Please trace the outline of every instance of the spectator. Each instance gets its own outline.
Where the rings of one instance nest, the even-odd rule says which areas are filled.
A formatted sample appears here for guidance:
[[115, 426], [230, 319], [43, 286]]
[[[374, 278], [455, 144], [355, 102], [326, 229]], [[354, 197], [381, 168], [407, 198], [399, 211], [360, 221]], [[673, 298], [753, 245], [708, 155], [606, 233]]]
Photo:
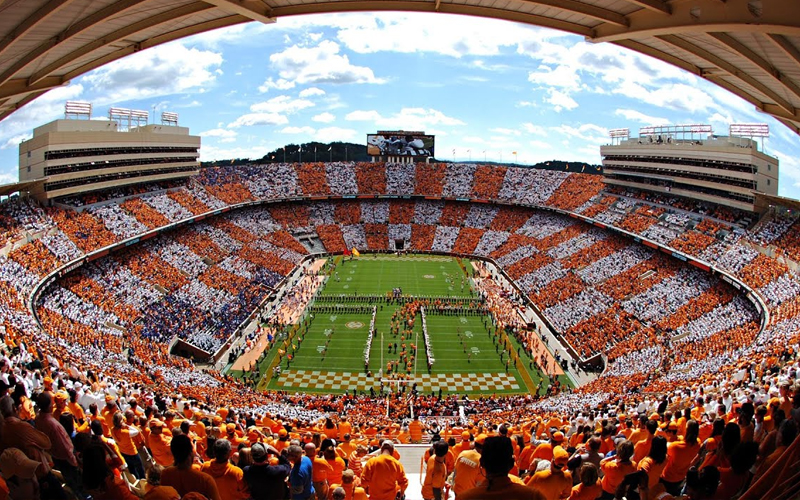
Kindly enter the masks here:
[[587, 462], [580, 466], [579, 472], [580, 476], [580, 483], [576, 485], [572, 488], [569, 500], [595, 500], [601, 496], [603, 491], [599, 479], [598, 467], [593, 462]]
[[82, 474], [83, 486], [87, 493], [91, 494], [93, 499], [100, 500], [136, 500], [138, 497], [131, 492], [125, 481], [114, 475], [107, 465], [105, 460], [106, 454], [103, 447], [96, 445], [91, 445], [83, 451], [83, 476]]
[[[251, 453], [254, 463], [244, 468], [244, 478], [247, 483], [252, 500], [281, 500], [287, 497], [289, 493], [286, 481], [292, 469], [292, 465], [286, 457], [273, 447], [260, 443], [254, 443], [251, 448]], [[277, 463], [273, 464], [269, 463], [269, 453]]]
[[210, 500], [221, 500], [215, 481], [211, 476], [192, 467], [194, 456], [193, 446], [189, 437], [185, 435], [178, 435], [173, 437], [170, 446], [174, 460], [174, 465], [165, 469], [162, 474], [161, 485], [174, 487], [182, 496], [192, 492], [197, 492], [205, 496]]
[[290, 445], [287, 452], [287, 458], [293, 465], [289, 478], [289, 485], [291, 492], [292, 500], [307, 500], [315, 496], [314, 487], [312, 483], [312, 471], [313, 467], [311, 459], [304, 455], [301, 447], [297, 445]]
[[370, 500], [393, 500], [400, 493], [404, 493], [409, 484], [402, 464], [392, 456], [394, 452], [394, 447], [390, 440], [385, 440], [381, 446], [379, 455], [370, 459], [365, 465], [361, 477], [362, 485], [369, 496]]
[[428, 459], [425, 476], [422, 488], [422, 495], [424, 500], [442, 500], [442, 493], [445, 486], [447, 475], [447, 468], [445, 464], [445, 457], [448, 453], [449, 449], [448, 445], [444, 440], [439, 440], [433, 444], [434, 454]]
[[486, 437], [480, 460], [480, 464], [485, 476], [485, 483], [457, 494], [456, 500], [545, 500], [544, 495], [538, 491], [511, 481], [509, 474], [514, 465], [513, 447], [509, 438], [498, 436]]
[[229, 459], [231, 455], [231, 444], [229, 440], [225, 439], [217, 439], [214, 444], [214, 460], [204, 463], [200, 470], [211, 476], [215, 481], [221, 500], [243, 500], [250, 497], [247, 487], [242, 469], [230, 463]]

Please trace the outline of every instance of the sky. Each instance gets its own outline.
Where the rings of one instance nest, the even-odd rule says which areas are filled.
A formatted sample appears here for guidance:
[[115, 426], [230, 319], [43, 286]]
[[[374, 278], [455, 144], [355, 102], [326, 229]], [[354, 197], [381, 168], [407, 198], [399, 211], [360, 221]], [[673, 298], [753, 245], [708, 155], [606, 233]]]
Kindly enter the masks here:
[[31, 136], [34, 127], [62, 117], [65, 100], [91, 101], [96, 118], [106, 117], [110, 106], [149, 110], [155, 117], [163, 111], [178, 112], [180, 124], [202, 137], [201, 160], [259, 157], [286, 144], [319, 141], [365, 142], [367, 133], [390, 129], [420, 130], [436, 135], [436, 157], [448, 160], [483, 160], [532, 164], [553, 159], [600, 163], [599, 146], [609, 143], [608, 130], [628, 127], [634, 136], [642, 126], [674, 124], [711, 124], [716, 134], [727, 135], [730, 123], [768, 123], [772, 134], [763, 146], [767, 153], [780, 159], [779, 195], [800, 199], [800, 136], [731, 93], [673, 66], [615, 45], [587, 43], [581, 36], [505, 21], [444, 14], [391, 12], [311, 15], [281, 19], [270, 25], [251, 23], [202, 34], [139, 52], [95, 70], [43, 95], [0, 123], [0, 184], [18, 180], [18, 144]]

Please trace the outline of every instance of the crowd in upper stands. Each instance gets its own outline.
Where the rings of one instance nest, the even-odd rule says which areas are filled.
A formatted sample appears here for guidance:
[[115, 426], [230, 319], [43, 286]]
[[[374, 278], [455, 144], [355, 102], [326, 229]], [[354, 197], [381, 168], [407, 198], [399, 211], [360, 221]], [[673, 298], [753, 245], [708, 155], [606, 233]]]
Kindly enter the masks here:
[[[130, 190], [67, 200], [82, 211], [52, 207], [43, 210], [30, 200], [12, 199], [0, 204], [0, 224], [8, 250], [0, 260], [0, 290], [7, 292], [0, 305], [4, 343], [19, 352], [7, 360], [31, 396], [46, 373], [67, 389], [91, 386], [95, 400], [135, 391], [153, 396], [174, 412], [196, 405], [197, 413], [213, 419], [213, 407], [231, 406], [261, 417], [269, 410], [293, 421], [295, 428], [326, 413], [352, 414], [361, 426], [356, 402], [349, 399], [255, 394], [232, 379], [191, 369], [191, 363], [167, 354], [167, 345], [173, 334], [210, 353], [216, 351], [269, 291], [288, 275], [308, 251], [291, 233], [301, 229], [316, 235], [328, 251], [392, 250], [398, 240], [415, 249], [489, 256], [504, 268], [580, 358], [606, 353], [611, 367], [597, 382], [574, 392], [537, 401], [530, 399], [519, 409], [512, 398], [486, 407], [478, 401], [469, 409], [487, 421], [519, 423], [531, 408], [544, 417], [559, 412], [570, 438], [579, 432], [577, 408], [631, 416], [629, 408], [635, 406], [638, 414], [660, 413], [660, 426], [669, 437], [670, 417], [685, 437], [688, 420], [667, 414], [667, 408], [691, 410], [692, 399], [744, 388], [745, 403], [769, 403], [759, 396], [796, 379], [797, 314], [800, 310], [800, 282], [790, 267], [758, 251], [762, 246], [790, 259], [798, 256], [798, 217], [791, 213], [770, 214], [748, 231], [749, 216], [731, 210], [623, 191], [606, 192], [596, 176], [541, 170], [479, 166], [340, 163], [209, 168], [187, 184], [170, 184], [158, 193]], [[272, 205], [242, 210], [171, 232], [89, 264], [50, 285], [36, 305], [44, 331], [41, 335], [25, 305], [35, 285], [57, 267], [94, 250], [212, 209], [259, 199], [358, 194], [362, 192], [489, 200], [572, 211], [642, 236], [718, 267], [753, 288], [768, 308], [769, 322], [762, 332], [760, 312], [734, 288], [715, 277], [570, 217], [528, 208], [429, 200], [370, 201], [319, 201]], [[440, 400], [419, 398], [424, 415], [442, 415], [453, 408]], [[668, 394], [664, 410], [656, 397], [636, 394]], [[148, 419], [131, 422], [147, 434]], [[714, 424], [711, 416], [698, 422], [703, 430]], [[39, 368], [29, 371], [24, 368], [35, 359]], [[625, 435], [625, 423], [610, 432]], [[34, 238], [20, 246], [20, 235]], [[46, 414], [44, 400], [36, 410]]]

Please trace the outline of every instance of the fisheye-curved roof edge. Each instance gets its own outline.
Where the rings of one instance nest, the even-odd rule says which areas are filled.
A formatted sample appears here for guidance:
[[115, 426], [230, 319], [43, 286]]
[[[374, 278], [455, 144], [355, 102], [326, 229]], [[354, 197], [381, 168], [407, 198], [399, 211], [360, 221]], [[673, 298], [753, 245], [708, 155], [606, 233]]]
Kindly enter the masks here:
[[449, 13], [501, 19], [556, 29], [584, 36], [590, 42], [609, 42], [668, 62], [727, 89], [800, 134], [800, 13], [791, 0], [594, 0], [393, 0], [204, 0], [0, 0], [0, 121], [45, 92], [105, 64], [144, 49], [214, 29], [252, 21], [270, 23], [288, 16], [318, 13], [369, 11], [411, 11]]

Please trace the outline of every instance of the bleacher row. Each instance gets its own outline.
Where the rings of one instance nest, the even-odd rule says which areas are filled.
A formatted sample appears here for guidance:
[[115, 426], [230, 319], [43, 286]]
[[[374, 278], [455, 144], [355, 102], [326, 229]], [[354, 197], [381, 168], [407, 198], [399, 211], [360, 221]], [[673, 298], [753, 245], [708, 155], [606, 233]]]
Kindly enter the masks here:
[[[180, 369], [187, 362], [166, 356], [165, 343], [173, 334], [213, 352], [267, 290], [285, 276], [307, 251], [290, 233], [299, 229], [316, 233], [330, 253], [352, 248], [379, 250], [392, 249], [396, 240], [407, 240], [412, 249], [473, 254], [495, 258], [583, 358], [602, 352], [642, 374], [648, 370], [625, 361], [636, 350], [652, 346], [659, 354], [649, 360], [667, 370], [661, 378], [675, 377], [668, 367], [701, 360], [713, 363], [751, 345], [758, 331], [758, 318], [752, 306], [725, 283], [627, 240], [561, 215], [524, 208], [489, 204], [401, 199], [394, 200], [282, 203], [238, 211], [155, 239], [88, 265], [47, 290], [39, 304], [46, 344], [73, 361], [87, 354], [96, 361], [108, 350], [115, 371], [145, 371], [141, 354], [155, 352], [153, 364]], [[572, 210], [652, 239], [725, 268], [759, 291], [771, 308], [773, 330], [796, 316], [800, 281], [785, 266], [753, 249], [748, 243], [770, 235], [772, 244], [780, 248], [782, 235], [790, 233], [793, 223], [777, 235], [773, 224], [752, 235], [736, 225], [738, 213], [689, 211], [685, 202], [680, 210], [664, 209], [664, 201], [604, 192], [599, 177], [551, 171], [485, 166], [332, 163], [206, 168], [198, 179], [167, 192], [129, 197], [119, 192], [121, 202], [88, 206], [81, 212], [52, 208], [43, 210], [28, 202], [3, 203], [1, 222], [7, 235], [36, 227], [47, 235], [12, 251], [0, 265], [0, 287], [10, 292], [2, 306], [7, 341], [32, 338], [33, 322], [23, 306], [31, 289], [47, 272], [84, 253], [204, 211], [253, 200], [365, 194], [412, 195], [486, 200]]]

